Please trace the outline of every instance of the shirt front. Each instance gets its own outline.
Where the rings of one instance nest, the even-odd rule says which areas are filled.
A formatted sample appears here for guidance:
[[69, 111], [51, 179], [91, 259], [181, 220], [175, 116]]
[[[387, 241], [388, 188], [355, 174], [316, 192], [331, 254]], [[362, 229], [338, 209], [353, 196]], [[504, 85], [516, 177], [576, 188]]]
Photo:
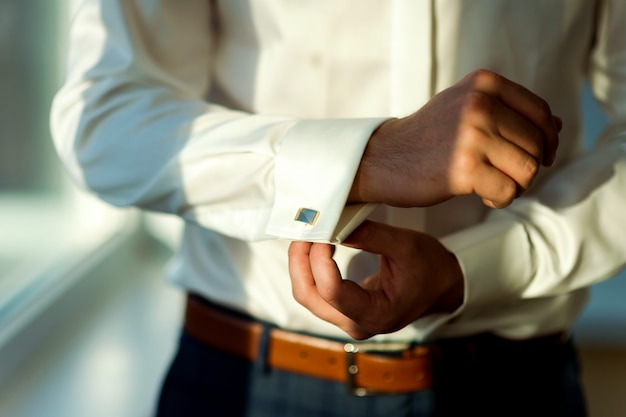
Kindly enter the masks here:
[[[584, 307], [587, 286], [610, 277], [625, 266], [626, 218], [621, 211], [626, 199], [626, 3], [619, 1], [459, 1], [363, 0], [299, 2], [280, 0], [179, 1], [171, 0], [86, 0], [72, 23], [67, 79], [54, 101], [52, 116], [53, 137], [63, 160], [76, 181], [110, 203], [172, 213], [186, 220], [182, 245], [171, 266], [171, 278], [178, 286], [285, 328], [333, 336], [345, 336], [337, 328], [318, 319], [293, 300], [287, 266], [287, 248], [290, 240], [340, 241], [366, 217], [436, 235], [457, 256], [465, 275], [465, 301], [455, 314], [424, 317], [398, 332], [377, 339], [418, 340], [490, 331], [509, 337], [529, 337], [567, 328]], [[470, 72], [480, 68], [491, 69], [528, 88], [546, 100], [564, 122], [556, 165], [541, 172], [531, 190], [507, 209], [489, 210], [474, 196], [460, 197], [430, 208], [401, 209], [368, 205], [346, 205], [347, 196], [369, 134], [385, 119], [407, 115]], [[592, 152], [583, 152], [579, 95], [586, 78], [610, 119], [610, 128]], [[339, 246], [334, 257], [345, 278], [359, 280], [377, 268], [376, 256]], [[297, 218], [304, 208], [315, 214], [315, 221]]]

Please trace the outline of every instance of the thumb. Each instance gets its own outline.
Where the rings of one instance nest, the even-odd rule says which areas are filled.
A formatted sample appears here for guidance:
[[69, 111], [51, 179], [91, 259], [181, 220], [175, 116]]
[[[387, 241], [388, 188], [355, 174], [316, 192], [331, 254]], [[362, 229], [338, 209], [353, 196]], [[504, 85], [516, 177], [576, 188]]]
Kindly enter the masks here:
[[372, 253], [383, 255], [389, 255], [394, 253], [398, 243], [399, 239], [407, 231], [385, 224], [366, 220], [360, 225], [344, 240], [343, 245], [354, 248], [363, 250]]

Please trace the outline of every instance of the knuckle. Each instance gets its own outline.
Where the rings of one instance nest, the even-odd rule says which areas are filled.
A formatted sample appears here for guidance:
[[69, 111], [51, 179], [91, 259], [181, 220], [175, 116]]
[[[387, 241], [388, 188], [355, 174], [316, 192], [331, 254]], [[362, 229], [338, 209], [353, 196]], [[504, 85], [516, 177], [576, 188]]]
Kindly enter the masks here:
[[483, 154], [487, 144], [487, 136], [483, 130], [473, 125], [465, 125], [459, 128], [458, 144], [457, 148], [452, 157], [452, 162], [457, 169], [463, 172], [470, 172], [477, 168], [480, 162], [478, 156]]
[[365, 340], [375, 335], [377, 333], [372, 333], [368, 331], [364, 331], [354, 326], [347, 326], [349, 327], [343, 329], [350, 337], [356, 340]]
[[479, 127], [474, 124], [470, 123], [464, 123], [459, 126], [457, 134], [458, 136], [458, 144], [460, 149], [464, 149], [466, 147], [470, 148], [483, 142], [485, 133]]
[[334, 305], [339, 304], [341, 301], [340, 293], [338, 288], [329, 286], [320, 286], [318, 288], [319, 294], [322, 299], [329, 304]]
[[536, 110], [536, 122], [538, 127], [543, 133], [547, 133], [548, 137], [552, 137], [554, 132], [556, 134], [556, 128], [551, 108], [547, 101], [541, 98], [537, 98]]
[[470, 75], [470, 79], [472, 80], [472, 84], [477, 88], [486, 87], [490, 89], [496, 87], [501, 81], [501, 76], [494, 72], [483, 68], [473, 71]]
[[486, 115], [490, 115], [494, 113], [495, 104], [492, 98], [487, 94], [480, 91], [472, 91], [467, 94], [463, 107], [463, 112], [466, 116], [475, 117], [481, 117]]
[[386, 320], [376, 324], [369, 327], [368, 330], [375, 334], [385, 334], [390, 333], [403, 327], [400, 323], [400, 320]]
[[292, 287], [292, 295], [295, 301], [302, 305], [306, 305], [306, 297], [304, 293], [300, 290], [295, 287]]
[[453, 160], [450, 167], [450, 178], [454, 180], [454, 190], [456, 194], [467, 194], [472, 192], [474, 187], [472, 185], [472, 179], [479, 165], [479, 163], [474, 156], [467, 152], [460, 152]]
[[529, 135], [530, 139], [527, 144], [524, 145], [524, 149], [530, 154], [529, 157], [531, 160], [536, 158], [541, 159], [543, 153], [543, 149], [544, 141], [542, 135], [538, 132], [534, 135]]
[[476, 170], [478, 165], [478, 162], [473, 154], [469, 152], [458, 152], [453, 161], [453, 170], [455, 174], [462, 175], [466, 175], [470, 174]]
[[550, 106], [546, 100], [540, 98], [538, 101], [537, 106], [540, 118], [542, 122], [548, 124], [552, 124], [552, 112]]
[[515, 182], [511, 180], [504, 183], [501, 187], [499, 194], [499, 198], [494, 200], [499, 208], [505, 207], [511, 204], [511, 203], [515, 198], [517, 194], [517, 186]]
[[363, 326], [367, 331], [368, 332], [374, 335], [388, 333], [387, 328], [384, 324], [378, 323], [371, 323], [368, 325]]
[[525, 160], [523, 164], [523, 172], [525, 173], [527, 181], [530, 181], [538, 174], [540, 166], [539, 161], [535, 158], [529, 155]]

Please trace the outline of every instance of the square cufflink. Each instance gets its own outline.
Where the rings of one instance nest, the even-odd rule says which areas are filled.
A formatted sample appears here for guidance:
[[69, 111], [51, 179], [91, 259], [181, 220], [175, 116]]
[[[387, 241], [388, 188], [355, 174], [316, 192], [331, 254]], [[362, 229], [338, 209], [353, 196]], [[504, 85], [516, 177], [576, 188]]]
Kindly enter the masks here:
[[294, 219], [296, 221], [302, 222], [308, 224], [312, 226], [317, 222], [319, 215], [319, 211], [307, 208], [300, 208], [297, 213]]

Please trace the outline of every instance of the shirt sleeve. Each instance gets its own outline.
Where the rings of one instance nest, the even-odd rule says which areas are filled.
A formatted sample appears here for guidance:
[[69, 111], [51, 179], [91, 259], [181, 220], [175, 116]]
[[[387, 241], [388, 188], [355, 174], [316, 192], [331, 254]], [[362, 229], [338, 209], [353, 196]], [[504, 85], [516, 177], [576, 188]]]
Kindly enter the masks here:
[[[368, 138], [383, 119], [305, 120], [251, 113], [224, 107], [206, 99], [214, 81], [210, 75], [218, 39], [211, 24], [212, 1], [144, 0], [86, 0], [74, 18], [69, 39], [69, 58], [65, 83], [54, 99], [51, 114], [52, 133], [57, 150], [68, 171], [78, 184], [115, 206], [137, 206], [144, 209], [172, 213], [229, 236], [249, 240], [280, 238], [330, 241], [335, 240], [354, 215], [368, 210], [367, 206], [344, 207], [349, 190]], [[302, 208], [316, 214], [315, 222], [302, 221], [297, 216]]]
[[558, 171], [530, 195], [519, 199], [506, 209], [493, 211], [484, 223], [445, 238], [444, 243], [459, 259], [466, 278], [466, 297], [464, 305], [457, 313], [469, 308], [510, 302], [519, 299], [552, 296], [568, 293], [611, 277], [626, 266], [626, 217], [623, 212], [626, 205], [626, 3], [618, 1], [604, 3], [599, 15], [599, 30], [589, 69], [589, 79], [595, 95], [609, 117], [609, 126], [592, 150]]

